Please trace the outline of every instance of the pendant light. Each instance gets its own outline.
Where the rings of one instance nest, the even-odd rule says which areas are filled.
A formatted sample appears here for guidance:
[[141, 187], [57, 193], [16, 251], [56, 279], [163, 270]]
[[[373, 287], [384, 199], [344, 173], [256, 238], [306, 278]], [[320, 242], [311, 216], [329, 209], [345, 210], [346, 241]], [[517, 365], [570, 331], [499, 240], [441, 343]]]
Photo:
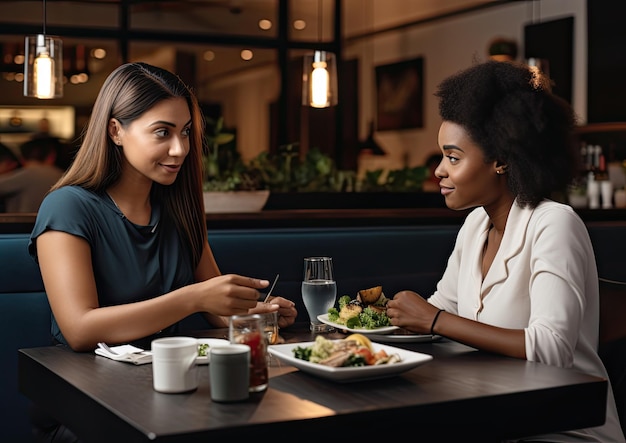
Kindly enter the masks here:
[[43, 0], [43, 33], [33, 36], [26, 36], [25, 43], [24, 84], [24, 96], [45, 99], [59, 98], [63, 96], [63, 70], [62, 43], [61, 39], [55, 36], [46, 35], [46, 0]]
[[[337, 105], [338, 101], [336, 63], [336, 56], [332, 52], [317, 50], [312, 54], [304, 55], [303, 78], [302, 105], [317, 108], [324, 108]], [[322, 0], [318, 0], [318, 41], [321, 41], [322, 33], [322, 19], [323, 15]]]

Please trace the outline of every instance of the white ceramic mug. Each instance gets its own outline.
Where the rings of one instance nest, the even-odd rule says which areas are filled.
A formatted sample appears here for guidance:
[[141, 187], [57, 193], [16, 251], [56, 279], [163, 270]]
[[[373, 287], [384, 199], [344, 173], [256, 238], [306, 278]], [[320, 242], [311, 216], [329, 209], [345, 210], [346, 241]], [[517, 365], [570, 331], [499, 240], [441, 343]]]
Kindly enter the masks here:
[[198, 355], [198, 344], [197, 339], [189, 337], [169, 337], [153, 340], [151, 345], [152, 347], [153, 358], [152, 362], [153, 368], [153, 386], [156, 391], [164, 393], [179, 393], [192, 391], [198, 388], [198, 377], [196, 363], [196, 359]]
[[249, 396], [250, 364], [250, 347], [242, 344], [232, 344], [208, 349], [212, 360], [209, 366], [211, 399], [217, 402], [232, 402], [246, 400]]

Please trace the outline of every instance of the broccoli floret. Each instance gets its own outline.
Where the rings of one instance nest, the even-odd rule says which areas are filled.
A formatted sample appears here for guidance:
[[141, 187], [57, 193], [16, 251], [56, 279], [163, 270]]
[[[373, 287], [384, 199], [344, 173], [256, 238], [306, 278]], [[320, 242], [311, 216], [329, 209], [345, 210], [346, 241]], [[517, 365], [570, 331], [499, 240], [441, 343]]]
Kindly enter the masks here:
[[339, 312], [335, 307], [331, 307], [328, 311], [328, 319], [333, 322], [337, 322], [339, 319]]
[[343, 366], [352, 367], [366, 366], [366, 362], [364, 356], [356, 354], [351, 354], [343, 365]]
[[359, 317], [364, 328], [368, 329], [372, 329], [391, 325], [389, 317], [384, 313], [380, 313], [374, 310], [367, 306]]
[[338, 301], [339, 311], [345, 306], [350, 303], [351, 299], [350, 296], [346, 295], [342, 296], [341, 296]]
[[361, 314], [350, 318], [346, 320], [346, 326], [349, 328], [353, 329], [362, 328], [362, 324], [360, 318], [363, 315]]
[[312, 349], [311, 347], [298, 347], [300, 346], [293, 348], [294, 357], [300, 359], [308, 361], [310, 360]]

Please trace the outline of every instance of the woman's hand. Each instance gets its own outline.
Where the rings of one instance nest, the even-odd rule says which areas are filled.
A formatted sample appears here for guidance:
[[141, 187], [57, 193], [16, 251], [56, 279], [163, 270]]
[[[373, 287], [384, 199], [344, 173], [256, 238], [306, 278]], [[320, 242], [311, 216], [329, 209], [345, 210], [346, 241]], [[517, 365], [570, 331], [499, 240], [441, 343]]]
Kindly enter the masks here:
[[200, 291], [200, 305], [194, 310], [207, 312], [219, 316], [226, 316], [247, 314], [249, 311], [257, 306], [257, 301], [260, 296], [259, 289], [265, 288], [269, 285], [269, 281], [233, 274], [227, 274], [214, 277], [196, 284]]
[[284, 328], [293, 324], [297, 316], [297, 312], [294, 302], [279, 296], [275, 297], [270, 297], [269, 303], [258, 302], [255, 308], [251, 309], [249, 313], [263, 313], [277, 311], [278, 313], [278, 324], [280, 328]]
[[387, 304], [387, 314], [391, 321], [392, 325], [404, 328], [420, 334], [430, 334], [430, 330], [433, 320], [439, 309], [429, 303], [422, 297], [418, 294], [412, 291], [405, 290], [397, 293]]

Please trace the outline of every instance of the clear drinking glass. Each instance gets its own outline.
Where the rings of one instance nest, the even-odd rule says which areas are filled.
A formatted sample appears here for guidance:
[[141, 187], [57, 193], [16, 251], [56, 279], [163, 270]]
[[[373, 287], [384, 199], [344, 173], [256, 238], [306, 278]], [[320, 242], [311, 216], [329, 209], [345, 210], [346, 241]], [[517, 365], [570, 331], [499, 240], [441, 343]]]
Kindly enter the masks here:
[[258, 392], [267, 389], [268, 385], [268, 363], [267, 340], [261, 315], [255, 314], [250, 315], [235, 315], [230, 317], [229, 330], [229, 339], [232, 344], [244, 344], [250, 347], [250, 380], [249, 392]]
[[277, 344], [279, 336], [278, 335], [279, 328], [278, 325], [278, 314], [275, 310], [274, 312], [259, 314], [261, 318], [265, 335], [266, 335], [267, 343], [269, 345]]
[[327, 325], [318, 320], [319, 315], [327, 314], [328, 310], [335, 304], [336, 298], [336, 283], [334, 279], [332, 257], [308, 257], [304, 259], [304, 271], [302, 285], [302, 297], [307, 311], [310, 318], [310, 330], [316, 333], [325, 332], [329, 329]]

